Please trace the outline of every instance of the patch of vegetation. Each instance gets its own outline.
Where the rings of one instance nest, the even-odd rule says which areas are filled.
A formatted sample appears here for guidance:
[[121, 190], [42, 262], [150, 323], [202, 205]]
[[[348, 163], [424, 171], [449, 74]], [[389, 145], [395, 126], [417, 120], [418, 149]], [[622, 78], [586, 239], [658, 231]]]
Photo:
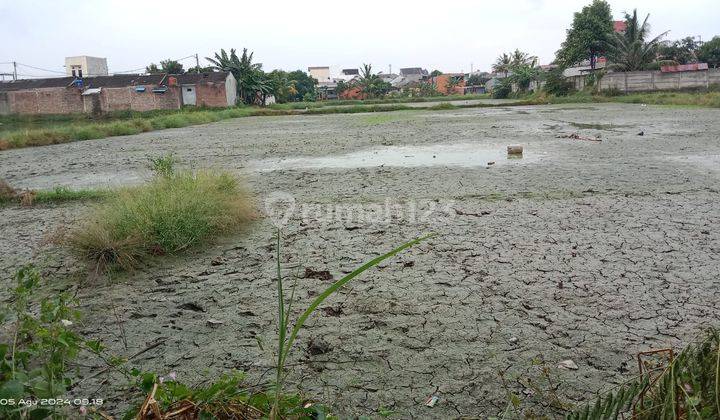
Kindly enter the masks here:
[[418, 109], [400, 104], [387, 104], [381, 105], [360, 105], [331, 107], [311, 108], [304, 113], [309, 114], [326, 114], [347, 113], [351, 114], [354, 113], [377, 112], [383, 112], [407, 110], [414, 110]]
[[566, 96], [574, 90], [574, 86], [563, 74], [563, 68], [557, 68], [549, 71], [545, 77], [545, 83], [542, 90], [548, 94], [558, 96]]
[[56, 204], [70, 201], [91, 200], [102, 199], [108, 195], [108, 191], [104, 190], [87, 189], [73, 190], [66, 187], [56, 187], [51, 190], [28, 190], [24, 191], [13, 189], [5, 180], [0, 180], [0, 205], [6, 205], [12, 203], [17, 203], [25, 206], [29, 206], [39, 204]]
[[254, 107], [236, 107], [223, 109], [205, 110], [191, 110], [185, 109], [177, 111], [160, 113], [150, 112], [146, 114], [128, 113], [131, 118], [107, 122], [102, 118], [95, 121], [90, 121], [84, 118], [72, 118], [62, 119], [51, 116], [37, 116], [32, 121], [43, 121], [42, 118], [48, 118], [44, 128], [26, 128], [20, 127], [11, 131], [0, 132], [0, 150], [34, 146], [40, 146], [64, 143], [81, 140], [89, 140], [115, 136], [132, 135], [155, 130], [186, 127], [192, 125], [211, 123], [226, 119], [253, 116], [278, 115], [288, 115], [290, 110], [277, 110]]
[[0, 391], [0, 399], [9, 402], [0, 405], [0, 418], [11, 419], [62, 417], [67, 414], [68, 407], [57, 406], [21, 405], [22, 400], [53, 398], [65, 395], [72, 382], [68, 374], [68, 363], [75, 358], [83, 345], [81, 338], [69, 328], [79, 317], [79, 312], [74, 307], [76, 303], [70, 294], [65, 292], [41, 299], [39, 304], [33, 304], [32, 299], [40, 292], [40, 274], [33, 268], [29, 266], [21, 269], [15, 275], [15, 288], [11, 290], [11, 306], [0, 307]]
[[138, 387], [148, 395], [143, 404], [128, 411], [123, 418], [128, 420], [133, 419], [147, 420], [156, 419], [155, 413], [161, 413], [166, 420], [225, 418], [250, 419], [267, 418], [274, 406], [277, 398], [277, 418], [291, 418], [295, 419], [312, 418], [320, 418], [333, 419], [324, 406], [304, 399], [297, 395], [283, 394], [277, 397], [271, 392], [259, 391], [251, 392], [245, 384], [245, 376], [241, 371], [221, 375], [219, 379], [209, 384], [191, 387], [173, 378], [163, 378], [154, 373], [138, 373], [139, 382]]
[[449, 110], [458, 109], [458, 107], [448, 102], [443, 102], [432, 106], [427, 109], [431, 110]]
[[512, 92], [512, 85], [509, 79], [505, 78], [495, 85], [492, 91], [492, 99], [505, 99], [509, 97]]
[[84, 189], [75, 190], [65, 187], [57, 187], [52, 190], [41, 190], [33, 191], [33, 204], [55, 204], [64, 202], [75, 201], [97, 200], [105, 198], [109, 196], [110, 192], [106, 190]]
[[[99, 412], [96, 407], [102, 405], [102, 400], [84, 400], [71, 398], [68, 393], [83, 380], [93, 376], [79, 377], [72, 367], [80, 357], [95, 357], [103, 361], [107, 367], [123, 375], [127, 380], [127, 398], [124, 402], [133, 404], [138, 391], [152, 396], [153, 404], [147, 399], [129, 412], [124, 418], [150, 419], [148, 408], [155, 408], [167, 415], [166, 419], [211, 418], [228, 418], [229, 413], [241, 418], [266, 418], [275, 404], [281, 418], [330, 418], [325, 407], [292, 394], [280, 394], [278, 404], [274, 400], [277, 394], [246, 386], [242, 372], [232, 372], [222, 375], [214, 382], [193, 386], [184, 385], [172, 372], [165, 377], [126, 366], [134, 357], [119, 357], [108, 354], [100, 341], [86, 340], [74, 330], [74, 325], [79, 324], [81, 314], [76, 308], [78, 304], [69, 291], [40, 298], [47, 284], [33, 266], [25, 266], [15, 274], [15, 286], [10, 292], [9, 305], [0, 305], [0, 397], [4, 402], [0, 406], [0, 418], [11, 420], [57, 418], [109, 418], [106, 414]], [[68, 399], [73, 405], [51, 405], [32, 402], [54, 398]], [[135, 417], [139, 411], [144, 414]]]
[[679, 92], [672, 91], [622, 94], [616, 95], [606, 95], [602, 92], [595, 94], [585, 91], [581, 91], [565, 96], [556, 96], [543, 93], [525, 96], [524, 98], [528, 103], [541, 104], [589, 103], [601, 103], [606, 102], [629, 103], [653, 105], [677, 106], [690, 107], [703, 107], [720, 108], [720, 92]]
[[614, 130], [618, 128], [628, 127], [627, 125], [615, 124], [592, 123], [570, 122], [568, 123], [572, 126], [580, 129], [584, 129], [605, 130], [610, 131]]
[[375, 114], [366, 116], [361, 120], [362, 124], [367, 125], [380, 125], [402, 120], [406, 119], [405, 115], [400, 114], [396, 113], [389, 113], [385, 114]]
[[588, 420], [617, 418], [626, 413], [631, 413], [633, 419], [643, 420], [660, 419], [720, 419], [720, 331], [710, 328], [665, 365], [652, 362], [643, 362], [647, 373], [597, 398], [593, 403], [587, 404], [567, 416], [567, 420]]
[[9, 185], [5, 180], [0, 179], [0, 204], [8, 203], [15, 200], [17, 196], [16, 190]]
[[155, 255], [174, 254], [209, 241], [220, 235], [237, 232], [251, 220], [253, 212], [248, 196], [233, 176], [227, 173], [205, 172], [164, 172], [166, 163], [159, 165], [161, 171], [147, 185], [119, 189], [93, 209], [87, 220], [71, 232], [65, 241], [69, 246], [93, 263], [98, 271], [110, 266], [128, 269], [137, 266], [142, 259]]

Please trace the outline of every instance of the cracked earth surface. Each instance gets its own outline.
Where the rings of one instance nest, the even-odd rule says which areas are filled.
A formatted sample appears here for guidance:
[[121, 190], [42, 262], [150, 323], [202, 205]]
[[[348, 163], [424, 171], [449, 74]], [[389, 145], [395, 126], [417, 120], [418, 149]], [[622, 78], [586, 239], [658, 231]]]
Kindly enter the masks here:
[[[326, 302], [301, 333], [292, 358], [289, 390], [298, 388], [307, 396], [329, 403], [341, 416], [375, 415], [382, 406], [405, 418], [486, 417], [501, 414], [508, 404], [506, 388], [522, 397], [523, 408], [558, 416], [561, 405], [580, 402], [629, 378], [635, 372], [634, 355], [639, 351], [687, 344], [704, 325], [717, 324], [720, 313], [720, 194], [720, 110], [612, 104], [395, 112], [379, 123], [366, 114], [236, 119], [202, 126], [0, 153], [0, 176], [16, 187], [45, 188], [61, 185], [75, 187], [135, 183], [147, 178], [147, 157], [172, 152], [187, 167], [223, 167], [243, 175], [260, 205], [274, 190], [293, 194], [297, 205], [382, 207], [388, 201], [407, 210], [413, 202], [422, 218], [397, 213], [389, 222], [323, 217], [322, 212], [294, 213], [283, 230], [282, 260], [287, 276], [297, 275], [298, 294], [304, 302], [361, 263], [413, 237], [434, 231], [437, 236], [370, 270]], [[87, 202], [53, 206], [0, 208], [2, 285], [9, 285], [12, 271], [33, 259], [51, 281], [51, 289], [76, 289], [85, 316], [80, 331], [105, 342], [114, 353], [131, 354], [161, 337], [165, 343], [133, 361], [144, 370], [175, 373], [188, 383], [212, 378], [231, 368], [247, 371], [251, 382], [269, 382], [275, 304], [273, 227], [269, 219], [260, 220], [240, 236], [222, 239], [205, 250], [156, 261], [133, 273], [91, 280], [85, 277], [83, 264], [61, 249], [44, 245], [44, 238], [59, 226], [74, 224], [87, 210]], [[543, 158], [526, 164], [467, 167], [301, 169], [261, 173], [248, 171], [250, 160], [340, 154], [389, 145], [426, 145], [476, 141], [479, 147], [521, 144]], [[108, 399], [107, 409], [116, 414], [125, 408], [123, 391], [111, 384], [119, 378], [106, 373], [82, 384], [77, 395]], [[600, 143], [557, 137], [573, 133], [603, 139]], [[557, 363], [570, 358], [578, 370], [558, 369]], [[433, 409], [422, 404], [433, 393], [441, 398]], [[542, 375], [543, 366], [549, 369], [552, 385]]]

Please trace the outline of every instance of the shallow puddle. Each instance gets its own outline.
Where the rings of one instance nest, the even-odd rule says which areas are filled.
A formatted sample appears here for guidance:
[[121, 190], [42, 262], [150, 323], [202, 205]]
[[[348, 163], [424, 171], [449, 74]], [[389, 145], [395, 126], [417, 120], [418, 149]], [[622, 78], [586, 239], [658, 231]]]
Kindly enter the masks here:
[[270, 159], [254, 161], [249, 165], [252, 170], [261, 171], [270, 171], [296, 169], [354, 168], [385, 167], [421, 167], [444, 166], [469, 167], [485, 167], [489, 165], [523, 164], [536, 161], [543, 156], [526, 148], [522, 157], [509, 157], [507, 153], [507, 145], [493, 145], [470, 143], [460, 143], [456, 144], [439, 144], [424, 146], [389, 146], [360, 151], [346, 154], [317, 157], [305, 157]]

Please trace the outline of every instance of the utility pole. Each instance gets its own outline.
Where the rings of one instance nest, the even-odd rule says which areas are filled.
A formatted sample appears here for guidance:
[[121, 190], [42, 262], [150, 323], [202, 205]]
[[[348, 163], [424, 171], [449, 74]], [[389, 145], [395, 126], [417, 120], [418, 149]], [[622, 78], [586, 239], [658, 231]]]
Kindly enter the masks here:
[[13, 81], [16, 81], [17, 79], [17, 64], [14, 60], [13, 62]]
[[392, 66], [393, 65], [389, 64], [389, 69], [388, 74], [392, 74]]
[[196, 69], [197, 73], [200, 73], [199, 58], [197, 53], [195, 54], [196, 64]]
[[470, 70], [471, 68], [470, 73], [471, 75], [473, 72], [473, 64], [471, 61], [470, 66]]

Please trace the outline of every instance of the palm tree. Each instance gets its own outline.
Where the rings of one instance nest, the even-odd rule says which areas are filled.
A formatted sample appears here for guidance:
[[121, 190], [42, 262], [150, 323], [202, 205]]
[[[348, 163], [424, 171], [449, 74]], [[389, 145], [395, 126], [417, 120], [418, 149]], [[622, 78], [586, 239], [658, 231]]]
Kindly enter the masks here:
[[507, 77], [509, 71], [513, 61], [511, 56], [505, 53], [498, 57], [492, 67], [493, 72], [498, 73], [504, 73], [505, 77]]
[[650, 26], [648, 22], [649, 14], [648, 14], [641, 25], [639, 22], [636, 9], [634, 9], [632, 16], [626, 13], [625, 18], [627, 27], [624, 33], [615, 33], [608, 46], [608, 56], [612, 63], [607, 68], [619, 71], [634, 71], [643, 70], [657, 58], [657, 51], [661, 40], [668, 32], [664, 32], [647, 42], [644, 40], [648, 35], [650, 30]]
[[526, 66], [535, 67], [537, 61], [537, 57], [516, 49], [511, 55], [511, 67]]
[[269, 90], [269, 84], [265, 79], [261, 64], [257, 63], [252, 63], [253, 55], [252, 51], [248, 54], [247, 48], [243, 48], [242, 56], [238, 57], [235, 49], [231, 49], [229, 54], [222, 48], [219, 53], [215, 53], [214, 58], [205, 57], [212, 65], [214, 69], [231, 72], [237, 81], [237, 86], [239, 97], [246, 103], [256, 103], [258, 91], [262, 96], [264, 88], [266, 95]]

